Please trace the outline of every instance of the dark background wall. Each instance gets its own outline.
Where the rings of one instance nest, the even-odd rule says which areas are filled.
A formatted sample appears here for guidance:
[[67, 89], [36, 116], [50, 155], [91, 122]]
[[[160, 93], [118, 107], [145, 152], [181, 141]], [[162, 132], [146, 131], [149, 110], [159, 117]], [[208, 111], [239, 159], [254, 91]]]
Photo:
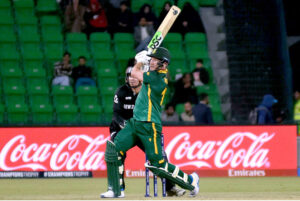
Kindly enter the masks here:
[[264, 94], [270, 93], [274, 95], [279, 101], [278, 107], [291, 110], [291, 99], [287, 97], [290, 96], [291, 79], [289, 79], [290, 73], [285, 70], [289, 68], [289, 62], [286, 46], [284, 49], [285, 37], [286, 35], [285, 30], [284, 19], [282, 22], [283, 10], [281, 1], [277, 0], [238, 0], [226, 0], [224, 2], [226, 31], [227, 39], [226, 43], [230, 73], [230, 85], [232, 105], [232, 120], [240, 123], [247, 121], [250, 110], [259, 104]]

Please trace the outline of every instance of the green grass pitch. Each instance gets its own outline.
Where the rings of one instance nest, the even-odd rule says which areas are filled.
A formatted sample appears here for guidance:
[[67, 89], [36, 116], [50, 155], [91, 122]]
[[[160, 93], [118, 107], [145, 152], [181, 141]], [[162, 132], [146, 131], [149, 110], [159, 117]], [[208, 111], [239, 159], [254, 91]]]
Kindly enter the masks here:
[[[200, 192], [196, 198], [190, 198], [187, 193], [185, 196], [180, 198], [172, 197], [164, 198], [166, 199], [194, 199], [198, 200], [207, 199], [217, 199], [228, 200], [232, 199], [237, 200], [244, 199], [249, 200], [256, 199], [260, 200], [277, 199], [295, 199], [300, 200], [300, 177], [256, 177], [252, 178], [200, 178]], [[99, 195], [106, 190], [106, 178], [88, 178], [76, 179], [72, 178], [68, 179], [0, 179], [0, 199], [8, 200], [15, 199], [20, 200], [24, 199], [35, 200], [43, 200], [47, 199], [54, 200], [93, 200], [100, 199]], [[144, 198], [145, 190], [145, 179], [139, 178], [140, 179], [126, 178], [126, 192], [125, 190], [126, 199], [132, 200], [141, 199], [151, 200], [154, 197], [148, 198]], [[165, 199], [161, 197], [161, 187], [159, 186], [159, 197], [154, 199]], [[152, 194], [153, 184], [152, 179], [150, 180], [151, 196]], [[159, 184], [162, 182], [158, 181]]]

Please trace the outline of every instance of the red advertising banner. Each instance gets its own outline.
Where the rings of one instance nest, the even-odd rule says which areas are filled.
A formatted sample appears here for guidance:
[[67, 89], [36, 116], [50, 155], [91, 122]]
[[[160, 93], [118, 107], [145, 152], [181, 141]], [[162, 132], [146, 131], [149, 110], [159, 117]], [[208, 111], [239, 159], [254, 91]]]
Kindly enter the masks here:
[[[297, 175], [297, 126], [203, 126], [199, 127], [195, 126], [185, 126], [183, 127], [164, 127], [163, 132], [165, 135], [165, 149], [171, 163], [175, 164], [183, 170], [187, 172], [197, 171], [202, 176], [266, 176]], [[38, 128], [0, 128], [0, 171], [92, 171], [94, 176], [106, 176], [106, 165], [104, 159], [106, 141], [109, 137], [109, 131], [108, 127], [54, 127], [49, 128], [42, 127]], [[132, 148], [128, 153], [125, 166], [127, 177], [135, 177], [144, 176], [144, 169], [145, 157], [144, 153], [137, 148]]]

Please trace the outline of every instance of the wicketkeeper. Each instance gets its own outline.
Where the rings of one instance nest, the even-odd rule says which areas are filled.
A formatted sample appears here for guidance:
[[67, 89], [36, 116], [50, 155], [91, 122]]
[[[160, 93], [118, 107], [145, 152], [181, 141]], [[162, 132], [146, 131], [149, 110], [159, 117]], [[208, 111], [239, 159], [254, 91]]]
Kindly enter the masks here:
[[[145, 163], [145, 167], [149, 168], [153, 173], [162, 178], [165, 178], [180, 186], [185, 189], [190, 190], [190, 196], [196, 196], [199, 191], [199, 176], [195, 173], [188, 175], [182, 171], [176, 166], [167, 162], [163, 157], [161, 146], [161, 142], [162, 126], [160, 117], [162, 104], [166, 94], [168, 81], [166, 77], [167, 71], [167, 67], [170, 61], [170, 55], [168, 50], [162, 47], [153, 50], [151, 54], [147, 55], [147, 51], [143, 51], [137, 54], [135, 58], [137, 62], [131, 72], [131, 76], [137, 79], [143, 84], [136, 101], [133, 113], [133, 117], [127, 122], [125, 126], [117, 135], [114, 139], [114, 142], [108, 140], [105, 154], [105, 160], [107, 164], [107, 176], [109, 185], [112, 187], [113, 197], [123, 197], [124, 193], [122, 188], [123, 184], [122, 175], [124, 171], [124, 167], [122, 162], [122, 158], [130, 148], [136, 145], [137, 141], [140, 141], [144, 146], [147, 157], [150, 162]], [[143, 72], [143, 66], [149, 64], [150, 59], [150, 71], [146, 72]]]

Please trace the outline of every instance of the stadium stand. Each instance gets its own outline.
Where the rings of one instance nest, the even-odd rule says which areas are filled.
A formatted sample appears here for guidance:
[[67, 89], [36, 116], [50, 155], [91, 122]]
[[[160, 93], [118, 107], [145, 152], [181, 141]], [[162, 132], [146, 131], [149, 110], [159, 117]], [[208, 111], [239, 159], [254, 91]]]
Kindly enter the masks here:
[[171, 2], [169, 3], [174, 4], [174, 1], [172, 0], [154, 0], [153, 3], [153, 8], [156, 15], [156, 16], [160, 16], [159, 15], [162, 10], [164, 5], [166, 4], [164, 3]]
[[78, 109], [77, 105], [76, 105], [72, 103], [68, 104], [69, 103], [61, 103], [63, 104], [58, 104], [56, 107], [56, 119], [58, 124], [68, 124], [77, 123], [78, 121]]
[[5, 109], [4, 105], [0, 103], [0, 123], [3, 123], [5, 120]]
[[71, 86], [61, 86], [55, 85], [57, 86], [52, 86], [52, 90], [53, 102], [55, 106], [57, 106], [63, 104], [69, 104], [74, 103], [73, 92], [73, 90]]
[[[110, 33], [104, 32], [92, 33], [89, 38], [83, 33], [65, 33], [62, 14], [57, 3], [52, 0], [0, 0], [0, 117], [0, 125], [22, 124], [45, 125], [82, 123], [83, 124], [98, 124], [110, 122], [112, 114], [113, 97], [116, 89], [124, 82], [124, 73], [129, 59], [135, 57], [133, 33]], [[162, 44], [171, 50], [172, 60], [169, 70], [171, 82], [175, 81], [176, 75], [191, 71], [197, 58], [203, 58], [212, 79], [213, 75], [210, 64], [205, 33], [187, 33], [184, 37], [178, 33], [169, 33]], [[69, 51], [72, 55], [72, 62], [74, 66], [79, 56], [85, 56], [93, 68], [93, 74], [97, 83], [97, 87], [87, 86], [82, 86], [75, 91], [72, 86], [52, 86], [51, 81], [53, 77], [54, 63], [61, 60], [64, 51]], [[167, 0], [157, 0], [153, 1], [147, 0], [131, 0], [132, 11], [136, 13], [146, 3], [153, 6], [154, 13], [158, 15]], [[221, 115], [220, 102], [216, 86], [212, 81], [207, 88], [214, 88], [210, 95], [213, 112], [218, 114], [216, 118]], [[184, 0], [179, 0], [178, 5], [182, 7], [186, 2], [190, 2], [198, 10], [199, 6], [215, 6], [216, 0], [200, 0], [196, 1]], [[163, 103], [166, 104], [172, 95], [172, 83]], [[197, 91], [211, 91], [201, 86]]]
[[114, 53], [112, 51], [108, 50], [109, 51], [105, 51], [101, 52], [99, 51], [93, 54], [93, 56], [95, 64], [95, 68], [98, 69], [104, 68], [106, 67], [115, 68], [115, 62]]
[[77, 60], [79, 57], [80, 56], [84, 56], [88, 59], [90, 58], [90, 54], [88, 50], [87, 37], [84, 33], [68, 33], [66, 36], [67, 49], [72, 55], [73, 61]]
[[152, 6], [153, 2], [152, 0], [131, 0], [131, 10], [134, 12], [138, 12], [143, 5], [146, 4], [150, 4], [148, 5]]
[[29, 105], [32, 107], [36, 105], [49, 104], [50, 104], [50, 94], [49, 90], [48, 85], [39, 83], [41, 84], [34, 84], [28, 85], [28, 91]]
[[79, 106], [89, 105], [98, 103], [98, 92], [96, 87], [92, 86], [79, 86], [76, 93], [77, 98], [77, 102]]
[[183, 48], [183, 43], [181, 34], [177, 33], [168, 33], [167, 37], [164, 39], [166, 40], [164, 40], [162, 45], [167, 48], [169, 49], [173, 49], [182, 50]]
[[111, 50], [111, 36], [106, 32], [101, 32], [97, 33], [92, 33], [90, 36], [90, 43], [91, 49], [94, 55], [99, 50], [107, 51]]
[[52, 105], [51, 105], [48, 103], [37, 103], [32, 105], [32, 123], [37, 124], [52, 124], [53, 122], [53, 114], [54, 114]]
[[23, 125], [28, 123], [29, 117], [29, 109], [27, 105], [27, 104], [20, 102], [18, 103], [9, 103], [7, 106], [7, 115], [8, 123], [11, 124], [18, 124]]
[[83, 123], [89, 123], [87, 124], [94, 123], [101, 123], [103, 120], [102, 113], [103, 115], [103, 110], [101, 106], [98, 104], [92, 103], [90, 104], [84, 105], [80, 105], [80, 122]]
[[26, 95], [26, 91], [25, 87], [21, 84], [9, 83], [3, 83], [4, 89], [3, 87], [4, 92], [4, 96], [5, 102], [7, 106], [11, 104], [24, 103], [26, 102], [25, 95]]
[[47, 12], [49, 13], [57, 11], [58, 7], [56, 2], [52, 0], [37, 0], [37, 4], [36, 8], [37, 12], [43, 12], [47, 13]]

